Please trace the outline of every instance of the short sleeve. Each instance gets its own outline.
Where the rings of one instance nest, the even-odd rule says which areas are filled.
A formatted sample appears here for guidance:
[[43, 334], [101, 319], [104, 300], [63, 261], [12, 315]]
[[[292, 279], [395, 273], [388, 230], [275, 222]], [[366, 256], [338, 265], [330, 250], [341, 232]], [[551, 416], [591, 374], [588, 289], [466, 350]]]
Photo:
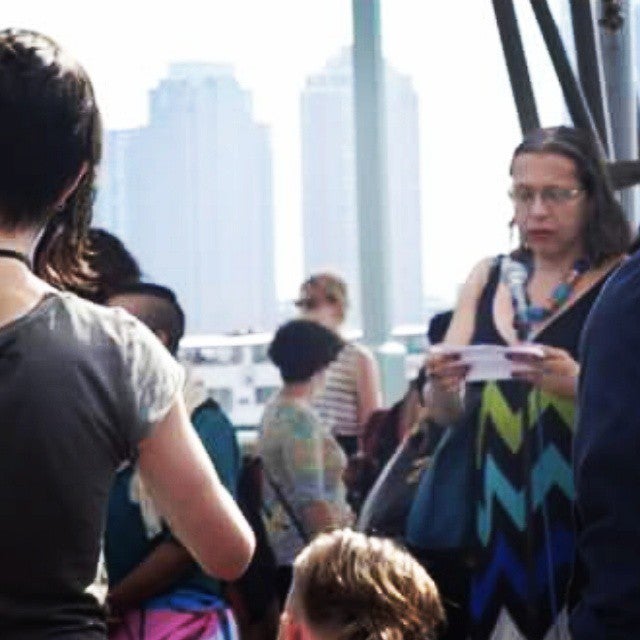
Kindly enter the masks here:
[[324, 442], [322, 431], [316, 420], [311, 416], [301, 412], [296, 412], [295, 416], [292, 416], [291, 437], [287, 439], [286, 449], [284, 455], [295, 492], [295, 502], [300, 506], [324, 498], [324, 488], [323, 449]]
[[131, 418], [131, 428], [127, 438], [132, 449], [144, 438], [149, 435], [152, 426], [166, 415], [175, 402], [184, 385], [184, 371], [175, 359], [152, 332], [144, 325], [122, 310], [116, 310], [123, 315], [122, 324], [124, 357], [125, 381], [130, 387], [134, 414]]

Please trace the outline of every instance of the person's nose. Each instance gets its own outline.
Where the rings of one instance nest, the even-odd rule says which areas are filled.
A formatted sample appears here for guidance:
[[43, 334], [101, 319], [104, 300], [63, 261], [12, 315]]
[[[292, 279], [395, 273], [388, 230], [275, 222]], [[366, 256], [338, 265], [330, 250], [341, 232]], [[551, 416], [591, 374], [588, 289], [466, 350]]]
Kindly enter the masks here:
[[543, 197], [542, 192], [535, 192], [531, 204], [530, 204], [528, 213], [530, 217], [545, 217], [548, 213], [548, 207], [546, 202]]

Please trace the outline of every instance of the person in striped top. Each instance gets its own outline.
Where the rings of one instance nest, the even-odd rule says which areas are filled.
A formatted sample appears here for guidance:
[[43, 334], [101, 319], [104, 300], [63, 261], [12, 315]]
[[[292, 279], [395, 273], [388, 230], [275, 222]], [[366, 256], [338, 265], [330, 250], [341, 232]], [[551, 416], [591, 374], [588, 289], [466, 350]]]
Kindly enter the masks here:
[[[362, 345], [348, 342], [336, 360], [327, 368], [324, 392], [314, 400], [314, 406], [324, 424], [328, 426], [347, 455], [355, 454], [360, 447], [364, 427], [372, 413], [382, 406], [378, 367], [372, 353]], [[340, 334], [348, 307], [347, 285], [341, 277], [328, 271], [310, 276], [301, 286], [300, 297], [296, 303], [305, 318], [313, 320]]]

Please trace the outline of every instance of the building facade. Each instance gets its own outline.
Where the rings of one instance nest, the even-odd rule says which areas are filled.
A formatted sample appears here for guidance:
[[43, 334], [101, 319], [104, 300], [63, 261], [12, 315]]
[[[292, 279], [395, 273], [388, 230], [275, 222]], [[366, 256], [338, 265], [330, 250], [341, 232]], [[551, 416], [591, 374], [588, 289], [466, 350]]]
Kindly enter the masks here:
[[136, 130], [109, 133], [97, 210], [97, 222], [119, 234], [139, 261], [146, 276], [176, 290], [187, 316], [187, 328], [190, 333], [204, 333], [273, 329], [277, 315], [275, 280], [271, 150], [269, 130], [254, 119], [250, 94], [240, 86], [230, 67], [208, 64], [172, 64], [169, 74], [150, 94], [149, 125]]
[[[352, 302], [350, 321], [354, 326], [360, 326], [361, 298], [359, 279], [359, 265], [353, 79], [350, 49], [330, 61], [319, 74], [309, 77], [301, 97], [304, 266], [307, 274], [326, 268], [333, 269], [345, 277], [350, 287]], [[409, 78], [386, 67], [385, 97], [387, 106], [386, 134], [387, 138], [387, 186], [391, 233], [389, 240], [392, 319], [395, 326], [423, 321], [422, 236], [419, 172], [418, 98]]]

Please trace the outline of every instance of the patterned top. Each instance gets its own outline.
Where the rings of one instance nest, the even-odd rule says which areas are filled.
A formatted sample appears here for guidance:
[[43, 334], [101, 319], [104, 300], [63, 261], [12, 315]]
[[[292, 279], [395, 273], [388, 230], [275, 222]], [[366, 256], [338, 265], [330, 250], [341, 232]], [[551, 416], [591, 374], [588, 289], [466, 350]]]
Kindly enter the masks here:
[[[481, 400], [476, 420], [476, 444], [474, 460], [476, 529], [478, 546], [471, 587], [471, 639], [476, 640], [491, 640], [502, 638], [513, 640], [545, 640], [549, 638], [566, 638], [566, 595], [574, 552], [573, 513], [574, 489], [571, 470], [571, 459], [574, 425], [574, 402], [514, 381], [496, 381], [478, 385]], [[601, 281], [546, 326], [535, 338], [536, 342], [566, 350], [578, 360], [578, 343], [582, 327], [602, 285]], [[478, 304], [473, 343], [506, 344], [493, 318], [493, 302], [499, 279], [499, 268], [494, 266]]]
[[336, 360], [330, 364], [326, 371], [325, 389], [321, 395], [317, 397], [313, 404], [319, 415], [322, 422], [330, 428], [334, 436], [360, 436], [361, 427], [358, 423], [358, 405], [357, 388], [359, 347], [349, 342], [340, 352]]
[[[278, 394], [267, 405], [261, 422], [258, 451], [268, 472], [275, 483], [279, 486], [298, 519], [303, 523], [303, 508], [312, 502], [322, 500], [327, 501], [334, 510], [336, 524], [341, 525], [350, 524], [351, 514], [347, 504], [342, 476], [346, 465], [346, 457], [337, 442], [319, 420], [316, 413], [304, 403], [284, 399]], [[265, 481], [266, 526], [279, 566], [290, 566], [304, 543], [282, 505], [270, 487], [269, 482]]]

